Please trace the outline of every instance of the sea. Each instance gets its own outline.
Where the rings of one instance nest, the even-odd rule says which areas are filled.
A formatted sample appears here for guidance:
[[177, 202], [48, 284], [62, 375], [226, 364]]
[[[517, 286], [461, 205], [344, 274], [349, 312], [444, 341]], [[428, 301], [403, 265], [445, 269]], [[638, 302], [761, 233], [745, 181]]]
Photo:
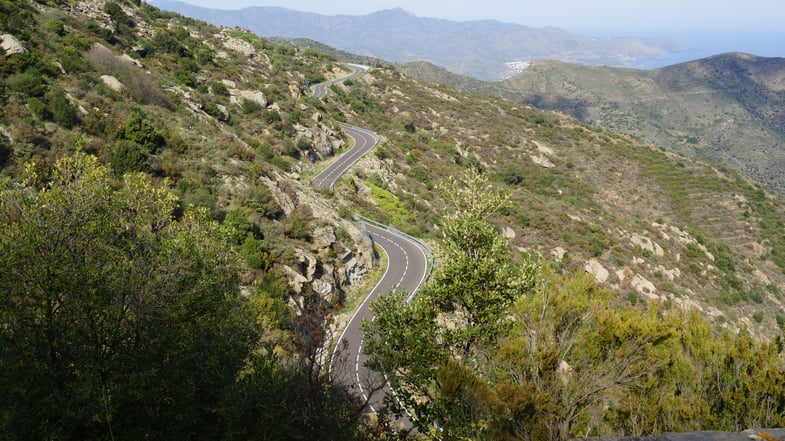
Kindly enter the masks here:
[[612, 37], [629, 37], [665, 39], [674, 43], [678, 49], [671, 50], [671, 57], [660, 59], [638, 59], [633, 67], [640, 69], [653, 69], [703, 58], [722, 53], [733, 52], [741, 52], [764, 57], [785, 57], [785, 30], [749, 30], [741, 31], [737, 30], [727, 31], [723, 30], [667, 31], [658, 32], [629, 30], [622, 33], [615, 31], [591, 31], [575, 32], [583, 35], [603, 38]]

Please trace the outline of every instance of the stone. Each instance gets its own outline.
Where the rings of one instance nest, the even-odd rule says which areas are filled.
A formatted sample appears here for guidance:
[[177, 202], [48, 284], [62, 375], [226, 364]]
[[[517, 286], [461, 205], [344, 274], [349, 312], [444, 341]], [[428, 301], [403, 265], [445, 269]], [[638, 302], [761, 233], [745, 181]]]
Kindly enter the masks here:
[[534, 163], [541, 166], [545, 168], [553, 168], [556, 166], [555, 165], [551, 160], [546, 157], [542, 155], [530, 155], [531, 158]]
[[323, 250], [331, 248], [336, 241], [336, 236], [334, 230], [332, 226], [326, 225], [327, 226], [317, 227], [311, 233], [311, 237], [314, 250]]
[[134, 65], [140, 68], [144, 67], [142, 63], [136, 59], [132, 57], [127, 54], [122, 54], [119, 58], [126, 62]]
[[567, 252], [564, 248], [560, 247], [556, 247], [551, 251], [551, 255], [553, 256], [555, 260], [560, 261], [562, 261]]
[[503, 232], [502, 230], [503, 237], [504, 237], [508, 240], [512, 240], [516, 238], [516, 234], [514, 230], [512, 228], [508, 227], [504, 227]]
[[348, 285], [353, 285], [359, 281], [361, 281], [363, 277], [368, 271], [368, 267], [366, 263], [362, 260], [355, 257], [352, 257], [344, 266], [345, 283]]
[[125, 90], [125, 86], [116, 78], [110, 75], [101, 75], [100, 78], [105, 85], [111, 89], [117, 92], [121, 92]]
[[532, 141], [537, 148], [537, 150], [541, 153], [545, 155], [553, 156], [554, 155], [554, 151], [549, 147], [539, 142], [532, 140]]
[[230, 95], [230, 102], [236, 105], [241, 106], [243, 101], [247, 100], [255, 102], [262, 107], [267, 107], [268, 101], [264, 93], [260, 91], [228, 88]]
[[664, 256], [664, 251], [661, 246], [649, 238], [644, 236], [633, 234], [630, 239], [633, 245], [636, 245], [641, 248], [645, 250], [653, 253], [657, 256]]
[[605, 283], [608, 279], [610, 274], [608, 270], [600, 263], [596, 259], [592, 259], [585, 264], [584, 269], [587, 273], [592, 274], [597, 282], [598, 283]]
[[13, 36], [9, 34], [2, 34], [0, 37], [0, 48], [2, 48], [6, 56], [14, 54], [19, 54], [27, 52], [27, 49]]
[[635, 274], [631, 280], [630, 285], [640, 294], [652, 300], [657, 300], [660, 298], [656, 293], [656, 288], [654, 284], [650, 281], [638, 274]]

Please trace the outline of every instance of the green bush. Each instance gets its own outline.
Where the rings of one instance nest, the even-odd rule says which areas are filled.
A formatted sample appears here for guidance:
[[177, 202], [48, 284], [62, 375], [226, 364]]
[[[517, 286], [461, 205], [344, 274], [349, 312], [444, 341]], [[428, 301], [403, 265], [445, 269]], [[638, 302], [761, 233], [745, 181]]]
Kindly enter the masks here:
[[111, 155], [111, 163], [113, 171], [118, 175], [122, 175], [128, 172], [137, 171], [147, 171], [149, 167], [148, 158], [148, 153], [143, 146], [133, 141], [127, 140], [120, 140], [115, 145]]
[[220, 109], [216, 103], [208, 101], [203, 104], [203, 108], [204, 112], [213, 117], [217, 119], [221, 119], [223, 115]]
[[65, 35], [65, 27], [62, 21], [55, 19], [49, 21], [45, 23], [44, 27], [50, 32], [56, 35], [61, 37]]
[[242, 112], [246, 115], [252, 115], [257, 114], [262, 111], [263, 107], [257, 102], [253, 100], [247, 99], [243, 99], [241, 106]]
[[49, 120], [51, 117], [51, 113], [50, 113], [46, 103], [35, 97], [32, 97], [27, 100], [27, 105], [31, 112], [36, 115], [39, 119], [44, 120]]
[[63, 68], [66, 72], [71, 73], [86, 72], [89, 68], [89, 64], [87, 61], [77, 49], [72, 47], [65, 47], [62, 53], [62, 56], [60, 61]]
[[44, 96], [47, 90], [47, 84], [41, 72], [37, 69], [33, 68], [21, 73], [10, 76], [7, 81], [8, 88], [13, 92], [32, 97], [40, 97]]
[[227, 88], [222, 82], [216, 82], [218, 81], [210, 83], [210, 87], [211, 89], [213, 94], [219, 96], [228, 97], [230, 94]]
[[140, 111], [133, 111], [129, 116], [126, 122], [123, 132], [123, 138], [127, 140], [132, 141], [144, 147], [146, 153], [157, 153], [159, 149], [165, 146], [166, 140], [162, 133], [152, 124], [148, 120], [145, 114]]
[[9, 161], [13, 154], [13, 148], [3, 136], [0, 136], [0, 167], [4, 166]]
[[504, 168], [500, 174], [501, 177], [504, 182], [509, 185], [517, 185], [523, 182], [524, 177], [523, 172], [517, 165], [513, 164], [507, 164]]
[[65, 128], [71, 128], [76, 124], [78, 119], [76, 111], [67, 98], [64, 91], [60, 89], [55, 89], [48, 94], [48, 107], [49, 111], [52, 115], [53, 121]]

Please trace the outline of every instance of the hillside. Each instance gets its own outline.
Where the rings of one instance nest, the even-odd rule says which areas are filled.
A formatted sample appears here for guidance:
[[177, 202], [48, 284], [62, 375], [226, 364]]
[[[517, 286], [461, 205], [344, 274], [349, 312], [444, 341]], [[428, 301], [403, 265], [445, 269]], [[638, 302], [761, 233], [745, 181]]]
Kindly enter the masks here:
[[[416, 236], [439, 234], [434, 212], [442, 204], [431, 194], [435, 185], [472, 167], [489, 173], [509, 190], [515, 207], [495, 221], [515, 247], [555, 259], [562, 271], [596, 269], [605, 285], [614, 289], [622, 302], [654, 301], [669, 305], [699, 306], [725, 326], [743, 326], [765, 333], [779, 328], [776, 311], [769, 320], [752, 320], [752, 315], [781, 309], [777, 285], [784, 282], [778, 229], [784, 212], [779, 198], [752, 184], [728, 168], [712, 166], [652, 146], [634, 138], [587, 126], [565, 115], [514, 104], [502, 99], [470, 94], [413, 80], [395, 71], [374, 70], [342, 93], [336, 85], [330, 102], [359, 89], [366, 98], [357, 117], [386, 137], [373, 158], [366, 158], [358, 164], [361, 169], [345, 187], [337, 186], [335, 190], [366, 209], [376, 219], [387, 219]], [[379, 205], [366, 203], [364, 196], [377, 186], [387, 187], [404, 205], [399, 212], [385, 213]], [[774, 309], [761, 305], [772, 300]]]
[[785, 156], [785, 59], [759, 57], [743, 54], [724, 54], [649, 71], [581, 66], [555, 62], [538, 62], [522, 73], [499, 84], [499, 92], [515, 100], [568, 113], [589, 124], [638, 136], [662, 147], [733, 168], [755, 181], [785, 192], [785, 177], [782, 173]]
[[[0, 57], [0, 379], [0, 431], [13, 439], [261, 439], [391, 439], [389, 413], [367, 419], [362, 396], [331, 383], [323, 350], [385, 270], [365, 228], [352, 215], [357, 212], [428, 242], [437, 254], [437, 270], [422, 294], [433, 295], [478, 267], [495, 277], [479, 280], [483, 289], [503, 291], [507, 305], [479, 297], [489, 324], [517, 316], [516, 323], [500, 323], [493, 331], [521, 333], [482, 341], [488, 352], [465, 354], [419, 372], [486, 381], [531, 342], [520, 328], [532, 317], [525, 311], [544, 294], [580, 294], [553, 323], [563, 320], [587, 343], [584, 365], [598, 370], [597, 356], [621, 371], [641, 375], [582, 407], [556, 437], [563, 440], [578, 433], [635, 434], [699, 428], [738, 429], [743, 425], [785, 422], [782, 394], [781, 337], [785, 316], [785, 201], [727, 167], [707, 164], [629, 136], [594, 127], [565, 114], [416, 80], [394, 67], [378, 64], [361, 76], [331, 85], [325, 100], [310, 97], [309, 85], [345, 76], [351, 71], [325, 52], [274, 43], [240, 28], [220, 28], [134, 1], [18, 2], [0, 0], [3, 48]], [[328, 190], [314, 190], [309, 180], [352, 144], [339, 123], [348, 122], [377, 132], [380, 144]], [[499, 388], [458, 403], [481, 403], [485, 415], [526, 418], [560, 413], [554, 402], [531, 411], [528, 384], [499, 383]], [[551, 372], [551, 385], [583, 384], [581, 360], [568, 353], [542, 355], [526, 372]], [[477, 206], [498, 203], [462, 230], [479, 248], [450, 245], [457, 217], [474, 212], [455, 203], [464, 197]], [[465, 324], [446, 299], [443, 314], [425, 321], [414, 315], [370, 336], [368, 341], [417, 325]], [[431, 354], [397, 341], [381, 346], [406, 361]], [[454, 347], [470, 347], [482, 339], [455, 332]], [[678, 415], [664, 422], [646, 403], [660, 406]], [[627, 358], [629, 348], [655, 349], [643, 358]], [[722, 384], [701, 380], [703, 373], [721, 373]], [[471, 179], [483, 184], [471, 191], [454, 186]], [[477, 252], [481, 258], [453, 259], [456, 251]], [[391, 314], [409, 313], [390, 296]], [[425, 394], [435, 387], [430, 376], [418, 386]], [[619, 402], [627, 391], [645, 401]], [[507, 283], [521, 302], [512, 309]], [[541, 425], [531, 439], [549, 439]], [[643, 429], [625, 411], [648, 422]], [[468, 431], [487, 427], [468, 420]], [[687, 413], [701, 399], [707, 407]]]
[[197, 7], [184, 2], [159, 0], [152, 3], [161, 8], [219, 25], [244, 27], [266, 37], [309, 38], [349, 52], [395, 62], [427, 60], [459, 74], [489, 80], [500, 80], [518, 71], [520, 66], [537, 59], [554, 59], [592, 65], [630, 66], [642, 60], [668, 58], [680, 49], [675, 43], [658, 39], [622, 38], [594, 38], [572, 34], [557, 28], [534, 28], [490, 20], [459, 22], [417, 16], [399, 8], [379, 11], [363, 16], [334, 15], [328, 16], [273, 7], [251, 7], [240, 10], [227, 10]]

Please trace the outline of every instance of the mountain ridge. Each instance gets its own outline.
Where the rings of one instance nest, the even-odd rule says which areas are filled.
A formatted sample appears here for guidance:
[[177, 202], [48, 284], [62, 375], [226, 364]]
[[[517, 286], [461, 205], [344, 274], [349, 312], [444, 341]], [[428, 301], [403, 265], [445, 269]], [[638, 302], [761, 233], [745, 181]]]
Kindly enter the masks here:
[[[379, 11], [363, 16], [338, 15], [326, 16], [278, 8], [252, 7], [237, 11], [217, 10], [192, 6], [181, 2], [160, 0], [153, 3], [206, 21], [228, 26], [242, 26], [267, 37], [310, 38], [343, 50], [396, 62], [428, 60], [461, 74], [488, 79], [503, 79], [509, 70], [505, 63], [543, 58], [554, 58], [594, 64], [628, 65], [638, 58], [667, 58], [676, 44], [658, 39], [620, 38], [595, 38], [579, 36], [554, 27], [537, 28], [491, 20], [457, 22], [438, 18], [422, 18], [400, 9]], [[378, 25], [384, 25], [384, 32], [379, 32]]]

